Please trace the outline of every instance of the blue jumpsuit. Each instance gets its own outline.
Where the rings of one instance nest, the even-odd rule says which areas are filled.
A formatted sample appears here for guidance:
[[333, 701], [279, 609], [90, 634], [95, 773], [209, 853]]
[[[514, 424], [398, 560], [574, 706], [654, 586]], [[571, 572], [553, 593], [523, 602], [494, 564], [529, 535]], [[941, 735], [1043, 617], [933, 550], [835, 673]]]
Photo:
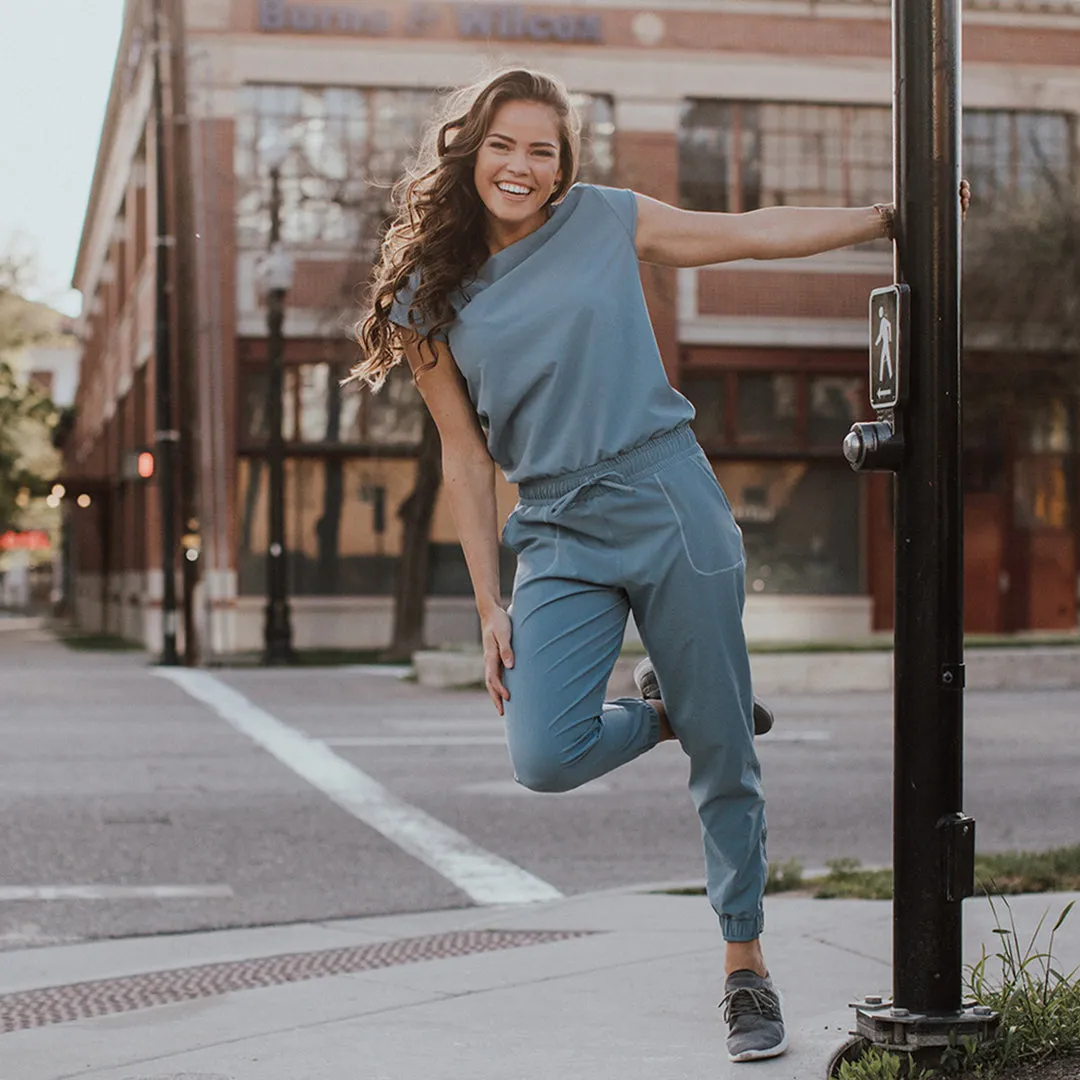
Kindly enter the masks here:
[[[568, 791], [650, 750], [658, 741], [658, 714], [638, 697], [603, 701], [631, 611], [653, 661], [672, 728], [691, 761], [689, 788], [702, 824], [709, 895], [727, 941], [746, 941], [760, 936], [766, 871], [764, 802], [753, 738], [751, 676], [742, 625], [746, 565], [741, 534], [713, 470], [689, 427], [694, 408], [668, 383], [645, 304], [635, 245], [637, 202], [632, 192], [577, 183], [541, 228], [492, 256], [454, 298], [456, 317], [446, 336], [486, 434], [491, 457], [519, 487], [519, 500], [503, 528], [503, 540], [519, 557], [510, 612], [516, 665], [505, 671], [507, 743], [517, 780], [536, 791]], [[397, 298], [393, 321], [423, 330], [410, 313], [411, 288]]]

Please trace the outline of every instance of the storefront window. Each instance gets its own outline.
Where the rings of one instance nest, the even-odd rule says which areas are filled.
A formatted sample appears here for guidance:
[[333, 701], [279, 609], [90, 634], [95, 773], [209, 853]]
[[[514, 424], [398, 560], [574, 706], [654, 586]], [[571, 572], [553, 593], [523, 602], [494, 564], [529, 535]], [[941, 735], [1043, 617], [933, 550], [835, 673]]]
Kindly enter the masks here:
[[1071, 521], [1068, 475], [1068, 457], [1062, 454], [1039, 454], [1019, 458], [1015, 463], [1013, 496], [1015, 522], [1018, 527], [1026, 529], [1048, 528], [1053, 529], [1069, 529]]
[[[378, 395], [354, 385], [340, 386], [341, 368], [325, 363], [288, 365], [283, 377], [282, 432], [286, 443], [345, 445], [358, 447], [411, 449], [419, 445], [423, 413], [423, 405], [409, 373], [401, 366], [394, 368]], [[243, 448], [252, 449], [264, 445], [269, 433], [267, 414], [268, 377], [264, 368], [242, 368], [241, 385], [241, 430]]]
[[[821, 457], [837, 452], [852, 424], [863, 418], [866, 411], [866, 380], [860, 375], [724, 370], [685, 376], [679, 386], [696, 408], [694, 427], [699, 441], [716, 452], [735, 450], [773, 455], [779, 452], [802, 451]], [[732, 420], [728, 419], [728, 402], [733, 396], [735, 404]]]
[[[353, 459], [337, 457], [286, 458], [284, 477], [288, 587], [291, 595], [393, 595], [402, 539], [402, 525], [397, 510], [411, 492], [415, 476], [415, 461], [407, 458]], [[269, 473], [264, 459], [254, 455], [240, 458], [237, 477], [238, 561], [239, 590], [242, 595], [261, 595], [265, 592], [268, 531]], [[432, 543], [428, 591], [430, 595], [471, 596], [471, 584], [461, 548], [457, 543]], [[513, 580], [513, 555], [505, 548], [500, 552], [502, 581]]]
[[714, 468], [732, 506], [733, 512], [742, 530], [747, 557], [747, 587], [749, 592], [791, 594], [857, 594], [863, 590], [860, 564], [859, 477], [848, 468], [824, 463], [796, 462], [714, 462]]
[[792, 446], [796, 439], [795, 426], [797, 411], [797, 376], [790, 374], [740, 373], [738, 380], [737, 409], [737, 422], [738, 440], [740, 445], [764, 444], [770, 446]]
[[848, 376], [817, 375], [808, 378], [807, 430], [808, 440], [812, 446], [826, 448], [839, 448], [854, 423], [859, 420], [865, 409], [864, 382], [861, 378]]
[[699, 442], [716, 444], [725, 440], [727, 432], [726, 412], [727, 404], [727, 379], [723, 374], [719, 376], [685, 377], [681, 382], [680, 390], [695, 406], [695, 418], [693, 426]]

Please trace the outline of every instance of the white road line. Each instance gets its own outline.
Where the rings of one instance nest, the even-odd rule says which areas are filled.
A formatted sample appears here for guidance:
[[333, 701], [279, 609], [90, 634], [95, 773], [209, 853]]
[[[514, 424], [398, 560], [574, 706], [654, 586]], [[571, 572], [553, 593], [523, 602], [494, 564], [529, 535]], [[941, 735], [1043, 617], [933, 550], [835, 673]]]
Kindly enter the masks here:
[[550, 885], [513, 864], [477, 846], [466, 837], [400, 799], [362, 771], [334, 753], [327, 745], [286, 725], [210, 674], [193, 669], [158, 669], [155, 674], [174, 682], [319, 790], [338, 805], [450, 881], [478, 904], [508, 904], [560, 899], [563, 895]]
[[464, 747], [491, 746], [505, 747], [507, 741], [503, 735], [473, 735], [434, 734], [426, 736], [420, 735], [335, 736], [325, 737], [321, 740], [328, 746], [339, 747], [408, 747], [437, 746], [460, 746]]
[[230, 898], [235, 895], [231, 887], [224, 885], [193, 885], [115, 886], [96, 884], [76, 885], [24, 886], [0, 886], [0, 901], [84, 899], [83, 900]]

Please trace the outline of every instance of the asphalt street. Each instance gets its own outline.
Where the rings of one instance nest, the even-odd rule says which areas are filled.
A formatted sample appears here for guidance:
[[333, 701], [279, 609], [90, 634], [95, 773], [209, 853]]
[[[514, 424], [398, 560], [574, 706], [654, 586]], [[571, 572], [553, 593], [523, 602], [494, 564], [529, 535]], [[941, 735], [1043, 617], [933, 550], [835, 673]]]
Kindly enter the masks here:
[[[78, 939], [434, 910], [472, 905], [469, 879], [406, 851], [416, 829], [421, 849], [447, 827], [453, 867], [476, 851], [496, 862], [495, 876], [517, 868], [543, 887], [567, 895], [630, 885], [702, 880], [699, 829], [685, 790], [687, 763], [678, 746], [667, 745], [570, 795], [536, 795], [514, 785], [501, 736], [501, 721], [483, 693], [430, 691], [383, 672], [360, 669], [224, 670], [202, 675], [214, 691], [254, 720], [248, 733], [183, 688], [159, 676], [143, 655], [72, 652], [39, 633], [0, 633], [0, 805], [6, 840], [0, 852], [0, 949]], [[758, 743], [768, 796], [770, 856], [817, 868], [835, 856], [888, 864], [891, 846], [891, 699], [885, 695], [838, 694], [774, 700], [778, 728]], [[1080, 744], [1075, 737], [1080, 691], [967, 693], [966, 810], [977, 818], [980, 849], [1041, 848], [1076, 843], [1080, 813]]]

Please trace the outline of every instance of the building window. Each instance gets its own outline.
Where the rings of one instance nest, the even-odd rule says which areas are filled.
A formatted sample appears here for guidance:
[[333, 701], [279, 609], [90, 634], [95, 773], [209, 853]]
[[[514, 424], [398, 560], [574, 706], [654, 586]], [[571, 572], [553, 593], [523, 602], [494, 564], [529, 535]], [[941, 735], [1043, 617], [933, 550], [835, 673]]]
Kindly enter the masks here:
[[370, 257], [389, 206], [389, 188], [402, 172], [406, 159], [417, 151], [434, 97], [426, 90], [374, 90], [265, 85], [250, 85], [240, 88], [236, 122], [235, 167], [238, 189], [238, 239], [241, 247], [265, 248], [269, 232], [270, 181], [268, 159], [276, 140], [290, 147], [281, 164], [282, 236], [285, 243], [352, 251], [366, 248]]
[[797, 394], [797, 375], [786, 373], [770, 373], [749, 372], [740, 374], [737, 380], [737, 439], [740, 445], [789, 446], [796, 442]]
[[615, 170], [614, 147], [615, 126], [613, 100], [607, 95], [572, 94], [572, 99], [581, 117], [582, 125], [582, 145], [580, 179], [585, 182], [606, 185], [612, 182]]
[[[375, 394], [354, 385], [340, 386], [341, 368], [326, 362], [288, 365], [284, 371], [282, 413], [283, 437], [287, 444], [409, 451], [419, 446], [423, 413], [422, 401], [404, 364], [394, 368], [379, 393]], [[264, 368], [245, 366], [241, 375], [240, 410], [241, 451], [252, 452], [265, 447], [268, 431], [268, 374]]]
[[[284, 468], [284, 483], [288, 588], [296, 596], [329, 595], [393, 595], [403, 538], [399, 507], [414, 487], [416, 463], [411, 458], [393, 457], [359, 459], [340, 456], [287, 457]], [[261, 595], [265, 591], [269, 484], [267, 463], [257, 455], [240, 458], [237, 475], [238, 587], [241, 595]], [[427, 591], [429, 595], [469, 597], [473, 592], [462, 550], [458, 543], [434, 542], [432, 546]], [[502, 580], [513, 580], [512, 554], [504, 548], [500, 553]]]
[[[859, 206], [887, 200], [892, 188], [892, 112], [887, 107], [703, 100], [689, 100], [683, 107], [679, 138], [680, 203], [688, 209], [737, 212], [775, 205]], [[963, 169], [980, 199], [1053, 193], [1058, 185], [1072, 183], [1076, 173], [1076, 118], [1066, 113], [966, 109], [962, 118]]]
[[806, 434], [809, 445], [814, 448], [823, 448], [833, 451], [840, 446], [854, 423], [862, 417], [866, 410], [866, 383], [861, 377], [842, 375], [808, 375], [807, 382]]
[[691, 209], [738, 213], [771, 205], [858, 206], [886, 200], [892, 188], [892, 148], [891, 109], [875, 106], [821, 105], [693, 100], [684, 104], [679, 133], [679, 176], [681, 205]]
[[792, 452], [820, 457], [835, 457], [852, 424], [863, 418], [868, 411], [866, 379], [861, 375], [796, 371], [720, 370], [688, 374], [681, 379], [680, 390], [695, 407], [694, 429], [699, 441], [713, 455], [783, 456]]
[[[376, 89], [266, 85], [246, 85], [239, 90], [235, 142], [235, 173], [237, 181], [238, 242], [242, 248], [265, 249], [270, 227], [270, 183], [268, 157], [276, 140], [291, 147], [281, 164], [282, 238], [286, 244], [316, 246], [325, 250], [359, 252], [368, 260], [374, 257], [381, 228], [390, 210], [389, 192], [417, 152], [433, 114], [436, 92], [422, 89]], [[578, 94], [573, 97], [583, 119], [582, 178], [599, 183], [609, 183], [614, 170], [614, 129], [612, 100], [604, 96]]]
[[747, 589], [753, 593], [852, 595], [862, 592], [859, 517], [860, 496], [858, 476], [843, 464], [805, 461], [723, 461], [713, 465], [741, 529], [747, 558]]
[[1063, 113], [1005, 111], [967, 109], [963, 116], [963, 155], [964, 171], [979, 199], [991, 200], [1022, 195], [1052, 197], [1061, 184], [1072, 185], [1076, 170], [1075, 118]]

